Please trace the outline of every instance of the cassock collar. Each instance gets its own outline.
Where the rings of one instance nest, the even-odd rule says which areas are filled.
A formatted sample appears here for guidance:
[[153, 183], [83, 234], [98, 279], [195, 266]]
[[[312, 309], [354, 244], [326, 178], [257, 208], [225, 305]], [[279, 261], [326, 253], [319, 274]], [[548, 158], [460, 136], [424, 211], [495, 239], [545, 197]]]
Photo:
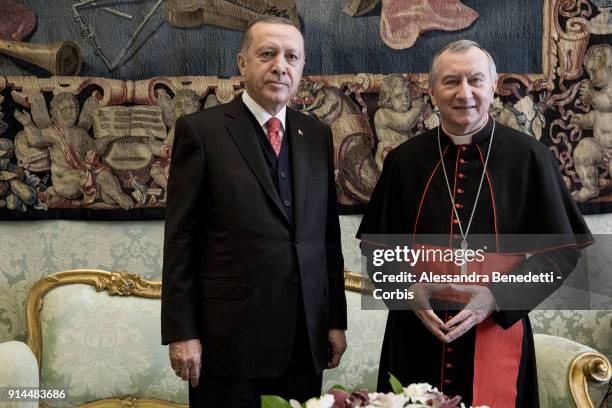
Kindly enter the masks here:
[[[472, 144], [476, 143], [478, 144], [482, 144], [489, 140], [491, 136], [491, 132], [493, 125], [494, 121], [490, 114], [485, 126], [472, 136]], [[449, 145], [455, 146], [451, 139], [444, 131], [443, 127], [440, 124], [440, 132], [443, 136], [441, 142], [445, 145], [451, 144]]]

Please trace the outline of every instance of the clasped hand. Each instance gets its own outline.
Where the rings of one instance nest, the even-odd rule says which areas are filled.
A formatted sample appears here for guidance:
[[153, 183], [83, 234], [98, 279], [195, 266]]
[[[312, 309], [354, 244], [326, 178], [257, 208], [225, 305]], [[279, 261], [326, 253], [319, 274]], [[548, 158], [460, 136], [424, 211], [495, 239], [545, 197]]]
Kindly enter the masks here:
[[[414, 312], [426, 328], [440, 340], [445, 343], [451, 342], [463, 335], [473, 327], [483, 321], [492, 314], [496, 307], [496, 302], [492, 293], [487, 287], [478, 285], [458, 285], [444, 284], [418, 283], [411, 286], [415, 298], [411, 301], [411, 306]], [[458, 292], [470, 295], [470, 300], [462, 310], [445, 323], [440, 319], [432, 309], [430, 302], [431, 296], [436, 292], [447, 289], [452, 289]]]

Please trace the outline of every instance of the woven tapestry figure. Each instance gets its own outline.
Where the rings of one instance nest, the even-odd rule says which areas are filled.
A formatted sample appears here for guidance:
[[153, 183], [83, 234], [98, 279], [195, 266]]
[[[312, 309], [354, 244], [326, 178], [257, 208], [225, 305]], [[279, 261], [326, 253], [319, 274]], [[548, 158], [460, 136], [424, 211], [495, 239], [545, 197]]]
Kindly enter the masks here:
[[426, 103], [419, 99], [412, 101], [409, 82], [402, 76], [398, 74], [393, 74], [385, 77], [381, 86], [378, 103], [379, 107], [374, 116], [374, 123], [378, 140], [375, 159], [378, 170], [382, 171], [383, 162], [388, 153], [400, 144], [413, 136], [412, 129], [417, 123], [420, 115], [426, 107]]
[[[610, 178], [612, 170], [612, 48], [609, 44], [593, 45], [585, 54], [584, 67], [591, 80], [581, 85], [579, 92], [584, 102], [592, 107], [591, 111], [585, 114], [577, 114], [572, 118], [573, 122], [583, 129], [592, 129], [593, 137], [583, 138], [578, 144], [574, 153], [575, 168], [582, 185], [580, 189], [571, 193], [577, 201], [585, 201], [599, 196], [600, 189], [608, 187], [611, 183]], [[608, 170], [608, 178], [599, 177], [599, 167]]]
[[[23, 133], [29, 145], [35, 147], [46, 147], [49, 151], [51, 163], [50, 167], [52, 186], [46, 189], [44, 198], [47, 205], [62, 207], [89, 205], [97, 201], [101, 201], [111, 208], [131, 209], [134, 205], [132, 199], [123, 192], [117, 179], [108, 165], [101, 163], [100, 158], [111, 140], [110, 138], [92, 139], [86, 131], [91, 128], [93, 114], [97, 108], [98, 104], [95, 94], [90, 96], [85, 103], [79, 116], [79, 105], [75, 96], [69, 93], [60, 93], [51, 100], [51, 116], [49, 117], [43, 95], [39, 93], [34, 98], [32, 105], [32, 113], [16, 110], [14, 116], [24, 127]], [[32, 120], [32, 116], [40, 118], [36, 123]]]

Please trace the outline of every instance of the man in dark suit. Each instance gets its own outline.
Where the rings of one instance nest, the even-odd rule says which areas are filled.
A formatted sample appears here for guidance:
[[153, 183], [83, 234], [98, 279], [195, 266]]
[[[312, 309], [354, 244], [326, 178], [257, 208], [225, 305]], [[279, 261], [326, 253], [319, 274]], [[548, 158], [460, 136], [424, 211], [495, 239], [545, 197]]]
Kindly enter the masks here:
[[273, 17], [254, 22], [245, 33], [237, 62], [245, 81], [245, 92], [230, 103], [183, 117], [177, 121], [169, 182], [164, 249], [162, 304], [162, 343], [168, 344], [171, 363], [177, 375], [190, 382], [190, 405], [206, 407], [260, 407], [260, 395], [273, 394], [302, 401], [320, 394], [322, 369], [336, 367], [345, 349], [346, 309], [340, 236], [332, 162], [332, 141], [330, 129], [316, 120], [285, 107], [299, 84], [305, 60], [303, 37], [290, 21]]

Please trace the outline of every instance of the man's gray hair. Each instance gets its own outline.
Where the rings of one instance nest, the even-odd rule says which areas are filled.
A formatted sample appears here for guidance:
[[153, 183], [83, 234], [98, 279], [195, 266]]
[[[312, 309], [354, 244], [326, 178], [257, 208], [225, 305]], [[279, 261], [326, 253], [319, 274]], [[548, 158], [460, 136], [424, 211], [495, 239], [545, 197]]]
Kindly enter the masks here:
[[259, 23], [276, 24], [280, 24], [289, 25], [294, 27], [299, 30], [294, 23], [294, 22], [286, 18], [278, 16], [265, 16], [254, 19], [248, 25], [246, 30], [243, 35], [240, 44], [240, 52], [245, 53], [248, 49], [252, 41], [251, 28], [255, 25]]
[[497, 74], [495, 62], [489, 52], [484, 49], [484, 48], [474, 41], [468, 40], [457, 40], [459, 41], [452, 42], [448, 44], [443, 48], [437, 52], [432, 61], [429, 72], [428, 78], [429, 88], [433, 87], [435, 84], [437, 73], [435, 67], [435, 63], [439, 57], [443, 52], [448, 50], [449, 52], [460, 53], [465, 52], [474, 47], [480, 49], [486, 56], [489, 67], [489, 74], [492, 81], [495, 82], [497, 78]]

